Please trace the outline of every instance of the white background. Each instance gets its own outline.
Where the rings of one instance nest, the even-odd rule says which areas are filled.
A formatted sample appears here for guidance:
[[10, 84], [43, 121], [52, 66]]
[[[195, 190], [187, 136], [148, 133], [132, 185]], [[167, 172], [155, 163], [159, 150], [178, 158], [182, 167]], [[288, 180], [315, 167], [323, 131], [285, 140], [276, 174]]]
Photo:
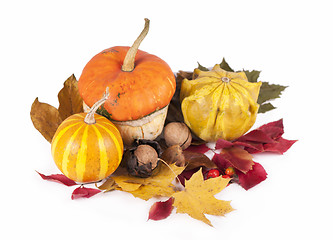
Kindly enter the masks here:
[[[213, 1], [209, 0], [201, 1], [82, 1], [12, 1], [0, 2], [0, 28], [1, 130], [1, 170], [0, 239], [123, 239], [332, 239], [332, 154], [332, 136], [333, 43], [332, 26], [333, 18], [331, 1]], [[140, 48], [164, 59], [175, 72], [179, 70], [193, 70], [199, 63], [208, 67], [220, 62], [224, 56], [233, 69], [262, 70], [260, 80], [288, 86], [281, 98], [273, 102], [277, 109], [265, 114], [259, 114], [254, 127], [283, 118], [285, 126], [284, 138], [300, 140], [284, 155], [258, 154], [253, 158], [264, 166], [268, 174], [267, 180], [248, 191], [234, 184], [216, 196], [220, 199], [229, 200], [236, 210], [223, 217], [207, 216], [213, 222], [213, 228], [186, 215], [174, 213], [164, 221], [147, 221], [149, 208], [156, 200], [144, 201], [126, 193], [118, 192], [97, 195], [91, 199], [71, 200], [70, 196], [75, 187], [68, 187], [41, 179], [34, 170], [47, 174], [58, 173], [50, 153], [50, 145], [34, 128], [30, 119], [30, 107], [35, 98], [58, 107], [57, 95], [65, 80], [73, 73], [78, 79], [85, 64], [97, 53], [112, 46], [132, 44], [144, 25], [144, 17], [151, 20], [150, 31]]]

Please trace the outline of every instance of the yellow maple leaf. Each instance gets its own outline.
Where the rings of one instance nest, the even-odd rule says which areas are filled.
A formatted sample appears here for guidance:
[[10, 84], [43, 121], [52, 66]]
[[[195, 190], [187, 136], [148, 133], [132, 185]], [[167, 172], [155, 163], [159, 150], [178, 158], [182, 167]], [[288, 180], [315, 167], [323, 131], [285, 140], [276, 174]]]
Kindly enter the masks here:
[[[146, 178], [142, 178], [130, 176], [128, 176], [125, 178], [120, 179], [129, 183], [133, 183], [145, 185], [164, 186], [169, 186], [172, 181], [181, 173], [182, 173], [185, 168], [186, 167], [179, 167], [174, 164], [167, 165], [161, 162], [160, 162], [150, 177]], [[113, 178], [116, 182], [119, 181], [119, 177], [113, 177]]]
[[222, 178], [221, 176], [204, 180], [201, 169], [192, 176], [189, 181], [185, 181], [185, 190], [177, 192], [173, 194], [174, 200], [173, 206], [177, 207], [177, 213], [186, 213], [195, 219], [200, 220], [211, 226], [212, 226], [210, 220], [206, 218], [205, 214], [220, 216], [224, 216], [225, 214], [234, 210], [231, 206], [229, 201], [218, 200], [213, 196], [225, 188], [229, 182], [229, 179]]
[[147, 178], [143, 178], [131, 176], [128, 173], [125, 169], [120, 169], [113, 175], [103, 184], [99, 188], [104, 191], [115, 190], [119, 190], [131, 193], [134, 196], [140, 198], [144, 200], [148, 200], [153, 197], [161, 196], [166, 197], [170, 197], [175, 191], [172, 181], [183, 171], [185, 167], [177, 167], [175, 164], [167, 165], [160, 163], [151, 176]]
[[129, 192], [135, 197], [137, 197], [147, 201], [153, 197], [161, 196], [162, 197], [170, 197], [175, 193], [174, 186], [170, 185], [171, 186], [162, 186], [146, 185], [142, 185], [141, 187], [134, 191]]

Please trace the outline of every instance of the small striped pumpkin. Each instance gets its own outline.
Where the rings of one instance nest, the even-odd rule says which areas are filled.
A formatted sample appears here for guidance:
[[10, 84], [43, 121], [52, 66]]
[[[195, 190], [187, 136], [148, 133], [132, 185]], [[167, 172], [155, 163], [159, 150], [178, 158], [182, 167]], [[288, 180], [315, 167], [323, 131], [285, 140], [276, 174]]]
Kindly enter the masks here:
[[90, 113], [81, 113], [73, 115], [64, 120], [58, 128], [52, 140], [51, 147], [53, 158], [57, 166], [65, 176], [77, 182], [85, 183], [90, 182], [95, 182], [104, 179], [115, 171], [119, 165], [121, 161], [123, 153], [123, 142], [120, 133], [113, 123], [107, 119], [95, 113], [99, 106], [106, 100], [108, 95], [104, 95], [104, 100], [102, 99], [92, 107]]

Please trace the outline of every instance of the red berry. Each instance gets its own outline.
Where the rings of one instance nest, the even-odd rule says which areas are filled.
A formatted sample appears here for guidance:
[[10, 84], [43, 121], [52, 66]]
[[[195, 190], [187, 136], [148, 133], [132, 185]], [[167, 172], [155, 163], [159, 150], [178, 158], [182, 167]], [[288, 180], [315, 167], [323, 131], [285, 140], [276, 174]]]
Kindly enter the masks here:
[[222, 178], [230, 178], [230, 176], [228, 175], [222, 175]]
[[235, 171], [233, 167], [227, 167], [229, 168], [225, 169], [225, 174], [230, 176], [231, 178], [235, 173]]
[[219, 176], [220, 174], [219, 170], [215, 169], [211, 169], [207, 174], [207, 178], [209, 179], [210, 178], [214, 178]]

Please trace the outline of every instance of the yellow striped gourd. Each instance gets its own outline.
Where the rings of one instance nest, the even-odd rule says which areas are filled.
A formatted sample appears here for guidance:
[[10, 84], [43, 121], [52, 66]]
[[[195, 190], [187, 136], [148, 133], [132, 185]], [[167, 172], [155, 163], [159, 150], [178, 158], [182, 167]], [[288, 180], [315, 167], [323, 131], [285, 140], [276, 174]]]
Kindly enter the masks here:
[[103, 104], [108, 97], [108, 89], [102, 99], [95, 104], [91, 109], [89, 113], [81, 113], [73, 115], [64, 120], [58, 128], [52, 140], [51, 147], [53, 158], [57, 166], [65, 176], [75, 181], [83, 183], [99, 181], [105, 178], [114, 172], [120, 164], [123, 153], [123, 142], [120, 133], [113, 123], [104, 117], [95, 114], [96, 110]]

